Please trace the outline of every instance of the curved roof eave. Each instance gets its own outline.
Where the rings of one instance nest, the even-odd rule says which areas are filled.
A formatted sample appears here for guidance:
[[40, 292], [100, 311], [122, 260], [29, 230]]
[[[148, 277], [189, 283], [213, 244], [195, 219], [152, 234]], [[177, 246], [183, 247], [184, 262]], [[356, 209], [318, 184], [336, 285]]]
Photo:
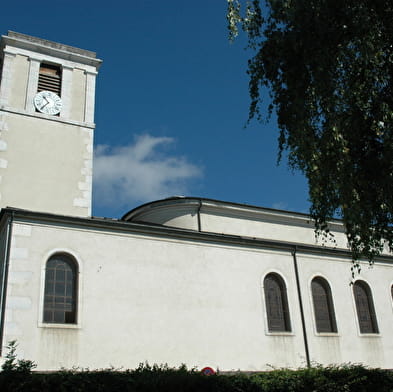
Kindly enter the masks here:
[[[285, 219], [300, 221], [310, 221], [310, 215], [303, 213], [290, 211], [257, 206], [253, 205], [218, 200], [214, 199], [198, 197], [180, 196], [175, 196], [146, 203], [131, 210], [124, 214], [121, 219], [123, 221], [138, 222], [138, 217], [148, 212], [150, 213], [157, 209], [164, 207], [170, 207], [174, 208], [184, 206], [185, 204], [199, 206], [200, 209], [203, 206], [212, 205], [216, 208], [220, 208], [224, 212], [229, 213], [234, 210], [247, 212], [247, 216], [265, 214], [279, 216]], [[331, 219], [331, 224], [343, 227], [342, 226], [342, 221], [338, 219]]]

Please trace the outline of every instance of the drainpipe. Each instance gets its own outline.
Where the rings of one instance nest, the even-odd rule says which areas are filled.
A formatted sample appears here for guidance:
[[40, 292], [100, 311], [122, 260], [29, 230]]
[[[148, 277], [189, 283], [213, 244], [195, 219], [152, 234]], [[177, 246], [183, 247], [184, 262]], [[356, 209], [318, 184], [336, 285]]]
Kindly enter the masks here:
[[300, 284], [298, 269], [297, 256], [296, 258], [297, 247], [295, 246], [293, 251], [292, 252], [296, 281], [297, 289], [299, 304], [300, 312], [301, 316], [302, 328], [304, 343], [305, 352], [307, 365], [308, 368], [311, 367], [309, 349], [307, 337], [307, 333], [306, 329], [304, 313], [302, 298]]
[[202, 201], [203, 200], [199, 199], [199, 203], [197, 211], [197, 219], [198, 227], [198, 231], [201, 232], [201, 222], [200, 213], [202, 206]]
[[14, 218], [14, 212], [12, 211], [7, 223], [7, 231], [5, 243], [4, 263], [3, 267], [1, 284], [0, 303], [0, 356], [2, 356], [3, 339], [4, 331], [5, 318], [6, 300], [7, 284], [8, 280], [8, 274], [10, 254], [11, 243], [12, 229], [12, 225]]

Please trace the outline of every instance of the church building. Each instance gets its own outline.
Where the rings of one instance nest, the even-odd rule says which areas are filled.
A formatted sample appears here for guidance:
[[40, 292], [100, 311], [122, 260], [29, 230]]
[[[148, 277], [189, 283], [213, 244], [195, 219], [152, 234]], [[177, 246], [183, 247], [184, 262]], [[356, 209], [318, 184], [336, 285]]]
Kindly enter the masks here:
[[91, 214], [92, 189], [95, 81], [101, 62], [93, 52], [9, 31], [0, 41], [0, 362], [5, 359], [7, 343], [17, 340], [17, 356], [35, 361], [38, 370], [54, 370], [62, 368], [133, 368], [142, 362], [202, 368], [206, 366], [222, 370], [260, 371], [278, 367], [294, 368], [315, 364], [362, 363], [372, 367], [393, 368], [393, 256], [387, 253], [378, 258], [371, 268], [365, 261], [360, 275], [351, 278], [351, 258], [341, 220], [331, 221], [335, 242], [315, 237], [313, 224], [305, 214], [195, 197], [174, 197], [145, 204], [125, 213], [121, 219], [97, 218]]

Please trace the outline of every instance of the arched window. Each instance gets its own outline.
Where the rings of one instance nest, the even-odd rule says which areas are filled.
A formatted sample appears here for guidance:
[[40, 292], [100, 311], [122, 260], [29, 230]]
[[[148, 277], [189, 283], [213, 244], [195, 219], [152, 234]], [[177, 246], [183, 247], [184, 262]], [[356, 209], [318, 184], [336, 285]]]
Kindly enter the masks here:
[[321, 277], [317, 277], [312, 280], [311, 287], [314, 309], [316, 328], [317, 332], [321, 333], [326, 332], [337, 332], [337, 328], [336, 324], [334, 308], [332, 298], [330, 287], [327, 281]]
[[271, 332], [287, 332], [291, 331], [289, 312], [286, 289], [284, 281], [278, 274], [270, 273], [264, 278], [264, 289], [268, 326], [268, 330]]
[[356, 281], [353, 286], [353, 290], [355, 299], [357, 313], [360, 331], [362, 333], [378, 333], [378, 327], [374, 308], [371, 291], [369, 287], [365, 282], [361, 281]]
[[49, 259], [46, 265], [45, 280], [44, 303], [43, 322], [48, 323], [64, 323], [69, 324], [76, 323], [77, 307], [77, 274], [78, 272], [77, 265], [73, 258], [65, 254], [56, 254]]

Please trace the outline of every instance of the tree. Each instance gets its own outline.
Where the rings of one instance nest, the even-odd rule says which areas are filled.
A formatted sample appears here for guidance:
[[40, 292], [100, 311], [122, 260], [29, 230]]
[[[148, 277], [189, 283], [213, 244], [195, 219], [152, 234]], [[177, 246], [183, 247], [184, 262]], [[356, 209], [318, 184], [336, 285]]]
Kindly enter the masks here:
[[393, 22], [393, 3], [389, 0], [348, 0], [344, 2], [333, 0], [266, 0], [262, 6], [259, 0], [249, 1], [245, 4], [240, 0], [228, 0], [228, 20], [231, 41], [236, 37], [239, 25], [247, 35], [249, 48], [255, 52], [248, 64], [250, 104], [249, 118], [263, 119], [261, 88], [267, 85], [272, 101], [267, 107], [268, 116], [275, 110], [277, 114], [279, 131], [279, 161], [283, 152], [287, 150], [289, 166], [304, 173], [309, 183], [310, 213], [315, 222], [316, 231], [325, 235], [329, 233], [328, 220], [338, 216], [343, 220], [353, 259], [357, 267], [359, 258], [365, 257], [371, 262], [383, 249], [385, 243], [393, 250]]

